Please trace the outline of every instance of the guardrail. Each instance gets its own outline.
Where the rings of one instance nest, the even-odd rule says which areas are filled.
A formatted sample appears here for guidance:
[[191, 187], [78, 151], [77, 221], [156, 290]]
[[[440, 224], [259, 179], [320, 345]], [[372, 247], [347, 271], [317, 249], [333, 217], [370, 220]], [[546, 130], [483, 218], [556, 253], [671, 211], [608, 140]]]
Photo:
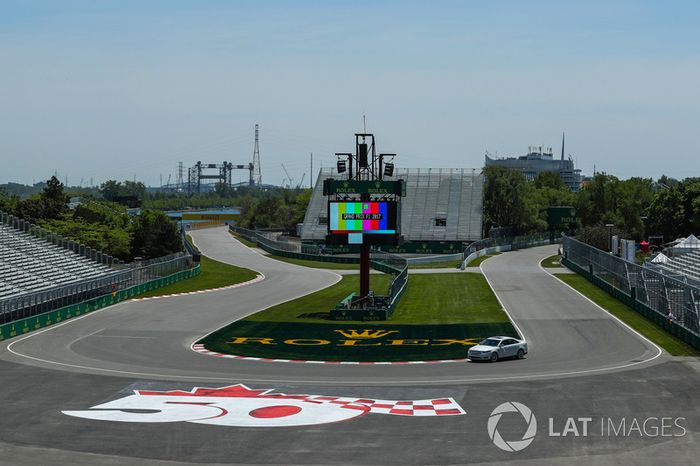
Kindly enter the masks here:
[[184, 247], [188, 254], [192, 256], [194, 262], [199, 263], [201, 259], [201, 252], [191, 240], [187, 233], [184, 229], [181, 229], [181, 237]]
[[54, 310], [47, 311], [28, 317], [21, 318], [7, 323], [0, 324], [0, 341], [33, 331], [71, 318], [75, 316], [79, 316], [133, 297], [145, 292], [174, 283], [180, 280], [193, 277], [200, 273], [200, 266], [196, 265], [195, 267], [151, 280], [122, 289], [99, 295], [83, 301], [66, 305]]
[[0, 324], [6, 323], [44, 313], [73, 304], [78, 303], [111, 293], [117, 292], [192, 268], [194, 264], [192, 256], [184, 253], [178, 253], [161, 258], [118, 265], [115, 272], [95, 279], [85, 280], [40, 291], [0, 300]]
[[462, 254], [463, 262], [462, 266], [463, 268], [474, 259], [478, 257], [496, 252], [502, 252], [551, 244], [562, 243], [562, 236], [553, 236], [548, 232], [546, 233], [538, 233], [526, 235], [496, 238], [487, 238], [474, 242], [467, 247]]
[[[336, 256], [328, 254], [323, 254], [323, 245], [304, 245], [283, 241], [277, 241], [271, 238], [276, 232], [266, 231], [262, 232], [243, 228], [231, 225], [228, 230], [244, 237], [249, 241], [254, 242], [260, 247], [271, 254], [285, 257], [333, 263], [344, 263], [359, 264], [359, 257]], [[390, 284], [388, 292], [392, 306], [394, 305], [405, 288], [408, 277], [408, 260], [394, 254], [372, 250], [370, 264], [374, 269], [394, 276]]]
[[632, 263], [569, 237], [563, 237], [564, 258], [562, 263], [667, 331], [695, 348], [700, 349], [700, 288], [673, 277], [660, 273], [655, 270]]

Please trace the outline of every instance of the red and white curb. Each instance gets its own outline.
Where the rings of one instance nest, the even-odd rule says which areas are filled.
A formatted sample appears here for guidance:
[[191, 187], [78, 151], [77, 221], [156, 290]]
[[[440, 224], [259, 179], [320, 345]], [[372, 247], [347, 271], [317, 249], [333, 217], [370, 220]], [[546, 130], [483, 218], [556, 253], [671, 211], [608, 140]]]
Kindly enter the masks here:
[[401, 365], [424, 364], [452, 363], [459, 362], [467, 362], [467, 358], [438, 360], [412, 361], [390, 361], [368, 362], [344, 361], [328, 361], [308, 360], [286, 359], [265, 358], [242, 356], [237, 355], [220, 353], [211, 351], [205, 348], [203, 344], [195, 343], [190, 347], [194, 351], [206, 355], [230, 359], [269, 362], [292, 363], [319, 364], [342, 365]]
[[208, 293], [218, 291], [233, 289], [248, 285], [264, 280], [265, 276], [263, 274], [259, 274], [256, 278], [248, 281], [236, 284], [223, 287], [201, 290], [179, 293], [169, 294], [151, 297], [134, 298], [129, 301], [138, 301], [159, 299], [164, 298], [184, 296]]

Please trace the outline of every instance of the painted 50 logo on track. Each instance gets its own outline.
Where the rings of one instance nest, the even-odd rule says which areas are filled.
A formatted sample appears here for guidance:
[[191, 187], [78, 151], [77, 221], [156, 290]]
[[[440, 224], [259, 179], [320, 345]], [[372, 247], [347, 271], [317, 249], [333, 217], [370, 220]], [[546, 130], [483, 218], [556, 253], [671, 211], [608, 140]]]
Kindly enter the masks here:
[[123, 422], [162, 423], [169, 422], [185, 422], [214, 425], [244, 427], [274, 427], [316, 425], [353, 419], [368, 414], [383, 414], [405, 416], [449, 416], [466, 414], [462, 407], [451, 398], [416, 400], [384, 400], [301, 394], [297, 395], [275, 393], [271, 390], [255, 390], [241, 384], [217, 388], [194, 388], [190, 391], [157, 391], [135, 390], [134, 394], [84, 410], [62, 412], [67, 415], [87, 419]]

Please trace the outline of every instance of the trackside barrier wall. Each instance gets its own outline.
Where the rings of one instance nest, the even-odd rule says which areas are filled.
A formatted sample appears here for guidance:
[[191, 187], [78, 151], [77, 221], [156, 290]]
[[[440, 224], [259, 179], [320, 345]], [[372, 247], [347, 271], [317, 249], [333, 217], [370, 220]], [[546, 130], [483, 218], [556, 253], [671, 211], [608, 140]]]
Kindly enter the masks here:
[[539, 233], [528, 235], [501, 237], [502, 238], [484, 238], [469, 245], [462, 253], [463, 261], [463, 266], [465, 266], [474, 259], [478, 257], [496, 252], [502, 252], [559, 243], [562, 243], [562, 237], [549, 232], [544, 233]]
[[684, 342], [700, 350], [700, 288], [671, 277], [666, 276], [654, 270], [625, 261], [613, 255], [568, 237], [563, 238], [564, 256], [562, 263], [588, 280], [592, 283]]
[[82, 302], [70, 305], [54, 310], [0, 325], [0, 341], [36, 330], [103, 308], [134, 297], [142, 293], [174, 283], [181, 280], [197, 276], [200, 272], [199, 264], [194, 268], [182, 271], [123, 289]]
[[181, 238], [185, 249], [187, 253], [191, 255], [195, 263], [199, 263], [201, 259], [201, 252], [191, 240], [184, 229], [181, 229]]
[[115, 272], [99, 277], [80, 281], [35, 292], [0, 300], [0, 324], [6, 323], [41, 314], [73, 304], [78, 304], [117, 291], [121, 291], [150, 282], [158, 278], [170, 276], [178, 272], [187, 271], [193, 267], [193, 257], [182, 252], [171, 255], [149, 260], [139, 261], [126, 265], [120, 266]]

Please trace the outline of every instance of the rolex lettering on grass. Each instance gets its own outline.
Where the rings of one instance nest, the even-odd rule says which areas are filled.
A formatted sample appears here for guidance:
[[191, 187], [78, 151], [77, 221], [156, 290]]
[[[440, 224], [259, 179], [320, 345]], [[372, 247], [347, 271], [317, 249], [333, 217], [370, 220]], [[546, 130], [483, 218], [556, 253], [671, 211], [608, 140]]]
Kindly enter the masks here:
[[400, 332], [396, 330], [352, 329], [346, 330], [333, 330], [338, 334], [335, 339], [330, 337], [326, 339], [316, 338], [289, 338], [283, 339], [268, 337], [233, 337], [227, 344], [232, 345], [280, 345], [303, 346], [322, 346], [326, 345], [343, 346], [447, 346], [455, 345], [467, 348], [477, 344], [482, 338], [438, 338], [434, 339], [416, 338], [391, 338]]

